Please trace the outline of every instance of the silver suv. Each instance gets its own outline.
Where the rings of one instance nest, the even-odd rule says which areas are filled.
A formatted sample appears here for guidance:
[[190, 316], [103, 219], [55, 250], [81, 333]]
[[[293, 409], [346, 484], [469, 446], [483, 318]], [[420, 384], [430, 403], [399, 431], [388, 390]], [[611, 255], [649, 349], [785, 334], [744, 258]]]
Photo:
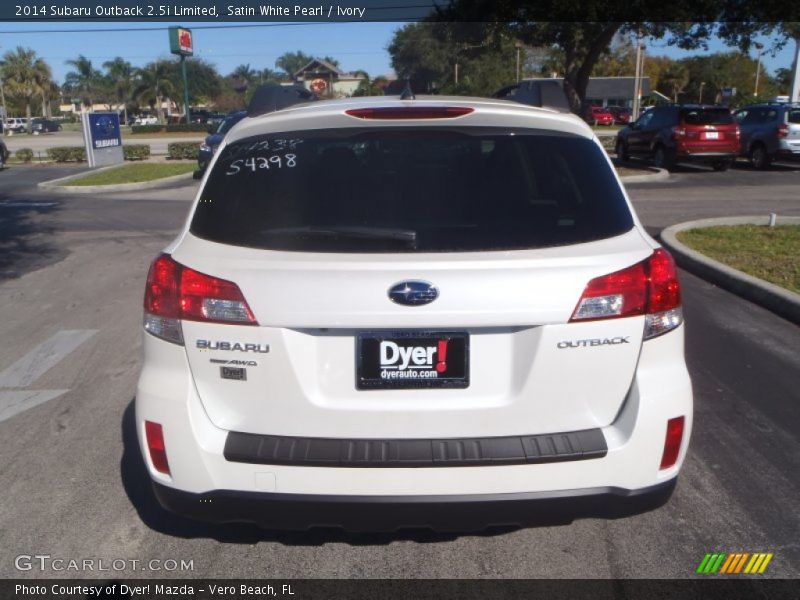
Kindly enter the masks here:
[[734, 114], [741, 131], [740, 144], [740, 155], [748, 157], [756, 169], [767, 169], [774, 160], [800, 160], [800, 103], [771, 103], [767, 104], [759, 104], [743, 107]]

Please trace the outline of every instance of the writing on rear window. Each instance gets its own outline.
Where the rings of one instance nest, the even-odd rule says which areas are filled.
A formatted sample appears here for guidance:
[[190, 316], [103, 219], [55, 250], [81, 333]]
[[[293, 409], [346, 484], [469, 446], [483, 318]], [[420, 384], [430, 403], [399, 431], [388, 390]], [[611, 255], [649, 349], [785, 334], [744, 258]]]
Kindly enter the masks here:
[[288, 153], [284, 156], [275, 154], [268, 157], [260, 156], [250, 157], [246, 159], [238, 159], [231, 162], [228, 169], [225, 174], [229, 176], [249, 172], [253, 173], [262, 170], [279, 169], [284, 167], [291, 168], [295, 167], [297, 163], [297, 156], [292, 153]]

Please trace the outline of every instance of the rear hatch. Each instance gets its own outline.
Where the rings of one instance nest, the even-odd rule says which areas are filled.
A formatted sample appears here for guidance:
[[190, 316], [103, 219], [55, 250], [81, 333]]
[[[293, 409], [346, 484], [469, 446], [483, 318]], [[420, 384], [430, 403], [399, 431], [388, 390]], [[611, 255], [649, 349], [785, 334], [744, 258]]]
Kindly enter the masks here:
[[[786, 123], [779, 130], [779, 135], [785, 142], [789, 149], [800, 154], [800, 107], [797, 108], [791, 108], [786, 111]], [[780, 132], [783, 128], [785, 133]]]
[[697, 153], [737, 153], [739, 143], [739, 128], [729, 110], [722, 107], [717, 108], [680, 108], [680, 124], [674, 130], [675, 138], [678, 144], [678, 152]]
[[197, 204], [189, 230], [172, 257], [193, 270], [236, 283], [258, 324], [247, 326], [184, 320], [183, 335], [196, 389], [211, 420], [222, 429], [253, 433], [314, 437], [399, 438], [502, 436], [573, 431], [607, 425], [615, 419], [632, 382], [642, 342], [644, 316], [569, 322], [589, 281], [645, 260], [653, 251], [636, 229], [626, 200], [602, 150], [590, 139], [561, 133], [491, 127], [433, 126], [369, 128], [356, 125], [348, 128], [263, 134], [224, 145]]

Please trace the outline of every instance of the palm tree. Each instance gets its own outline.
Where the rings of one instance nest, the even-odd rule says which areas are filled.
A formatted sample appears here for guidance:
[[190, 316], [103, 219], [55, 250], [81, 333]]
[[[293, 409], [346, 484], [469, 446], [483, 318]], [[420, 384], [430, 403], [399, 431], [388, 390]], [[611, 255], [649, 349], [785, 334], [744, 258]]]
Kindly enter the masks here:
[[136, 71], [137, 83], [133, 91], [134, 98], [139, 102], [146, 102], [151, 106], [151, 110], [155, 104], [157, 112], [159, 123], [164, 123], [163, 104], [164, 96], [168, 97], [174, 91], [174, 87], [170, 79], [170, 72], [169, 65], [164, 61], [156, 61], [143, 68]]
[[80, 54], [77, 59], [65, 61], [67, 64], [75, 68], [75, 71], [71, 71], [65, 75], [65, 86], [71, 89], [73, 93], [77, 93], [81, 98], [82, 105], [87, 105], [91, 108], [101, 93], [101, 85], [102, 75], [98, 70], [93, 68], [91, 60]]
[[35, 50], [18, 47], [15, 51], [8, 51], [0, 62], [0, 77], [3, 81], [4, 92], [23, 103], [25, 107], [29, 133], [32, 133], [32, 118], [31, 105], [34, 98], [41, 95], [43, 103], [50, 86], [51, 76], [50, 67], [40, 58], [36, 54]]
[[120, 57], [117, 57], [102, 64], [107, 71], [107, 76], [111, 81], [117, 102], [123, 104], [123, 119], [126, 124], [128, 119], [127, 110], [127, 106], [130, 99], [134, 81], [134, 69], [131, 64]]
[[671, 90], [675, 104], [678, 102], [678, 96], [682, 94], [690, 79], [690, 73], [686, 67], [676, 65], [665, 72], [662, 76], [661, 81]]

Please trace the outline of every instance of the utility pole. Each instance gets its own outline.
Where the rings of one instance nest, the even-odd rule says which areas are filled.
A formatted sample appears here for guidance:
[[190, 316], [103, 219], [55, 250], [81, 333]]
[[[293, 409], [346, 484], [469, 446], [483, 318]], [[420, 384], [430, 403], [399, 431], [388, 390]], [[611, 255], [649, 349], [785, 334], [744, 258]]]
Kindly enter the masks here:
[[698, 103], [702, 105], [703, 91], [705, 84], [705, 82], [700, 82], [699, 98], [699, 102]]
[[521, 70], [520, 55], [522, 47], [521, 43], [517, 41], [515, 44], [516, 52], [516, 80], [518, 84], [521, 79]]
[[793, 71], [792, 86], [790, 92], [790, 102], [800, 102], [800, 37], [795, 37], [796, 48], [795, 57], [793, 65]]
[[753, 96], [756, 97], [758, 96], [758, 92], [760, 69], [760, 62], [763, 48], [763, 44], [756, 42], [754, 45], [757, 51], [757, 66], [756, 71], [754, 91]]
[[641, 32], [639, 32], [637, 36], [636, 59], [634, 86], [634, 94], [632, 116], [632, 120], [637, 120], [641, 112], [642, 81], [643, 77], [644, 61], [644, 51], [646, 47], [642, 42]]

